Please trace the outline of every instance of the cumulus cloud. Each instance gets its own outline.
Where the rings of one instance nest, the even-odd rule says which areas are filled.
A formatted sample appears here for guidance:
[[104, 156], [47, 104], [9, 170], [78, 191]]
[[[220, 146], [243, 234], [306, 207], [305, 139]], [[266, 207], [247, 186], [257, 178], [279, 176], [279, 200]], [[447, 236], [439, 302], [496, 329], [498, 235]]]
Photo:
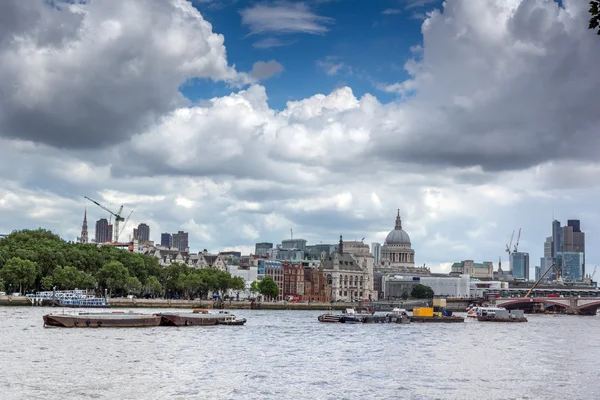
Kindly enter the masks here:
[[145, 2], [122, 0], [53, 5], [53, 3], [31, 0], [8, 0], [0, 2], [0, 81], [7, 83], [0, 86], [0, 134], [65, 148], [91, 148], [120, 142], [152, 125], [161, 115], [187, 103], [177, 89], [187, 78], [204, 78], [234, 82], [243, 79], [227, 62], [223, 36], [212, 32], [212, 27], [191, 4], [183, 0], [155, 0]]
[[[546, 1], [481, 2], [448, 0], [442, 10], [432, 12], [422, 25], [423, 43], [405, 67], [411, 79], [385, 84], [387, 90], [402, 94], [401, 101], [383, 104], [372, 94], [356, 95], [349, 86], [290, 102], [280, 111], [269, 108], [266, 88], [257, 83], [198, 105], [183, 104], [177, 89], [183, 78], [199, 75], [228, 82], [241, 76], [227, 64], [223, 40], [195, 10], [176, 0], [156, 3], [141, 12], [157, 12], [160, 29], [175, 35], [197, 34], [196, 40], [176, 46], [160, 46], [159, 36], [149, 39], [148, 48], [132, 50], [145, 67], [131, 72], [136, 63], [118, 61], [128, 54], [114, 51], [109, 20], [120, 20], [121, 32], [152, 32], [153, 25], [116, 18], [125, 14], [120, 7], [137, 7], [135, 2], [93, 2], [59, 11], [37, 8], [32, 17], [10, 1], [13, 22], [1, 25], [0, 55], [23, 53], [23, 37], [35, 54], [0, 64], [1, 75], [19, 83], [18, 71], [37, 71], [31, 83], [42, 87], [40, 98], [27, 98], [27, 86], [4, 88], [0, 121], [5, 137], [0, 139], [0, 231], [44, 225], [73, 240], [78, 235], [86, 196], [134, 211], [131, 223], [153, 221], [152, 232], [189, 230], [192, 250], [248, 249], [253, 240], [279, 241], [290, 233], [313, 242], [335, 242], [341, 232], [345, 238], [381, 242], [393, 227], [397, 207], [417, 253], [417, 262], [448, 269], [449, 262], [470, 259], [496, 261], [514, 228], [524, 227], [520, 246], [531, 253], [533, 266], [549, 231], [553, 206], [561, 220], [580, 217], [585, 227], [600, 223], [594, 200], [600, 193], [596, 155], [598, 147], [595, 90], [599, 85], [600, 41], [587, 29], [585, 3], [566, 1], [563, 8]], [[43, 133], [12, 134], [4, 127], [17, 126], [15, 110], [56, 116], [59, 137], [50, 140], [51, 123]], [[70, 58], [52, 59], [39, 48], [62, 48], [77, 41], [86, 46], [72, 48], [94, 58], [93, 74], [87, 70], [91, 62], [71, 63]], [[57, 97], [66, 75], [56, 65], [66, 65], [71, 79], [111, 78], [87, 94], [73, 83]], [[102, 130], [103, 138], [89, 139], [88, 144], [119, 143], [105, 148], [56, 150], [80, 133], [90, 137]], [[117, 66], [135, 81], [121, 85], [100, 66]], [[105, 29], [97, 41], [87, 41], [83, 20]], [[128, 114], [122, 121], [107, 114], [115, 95]], [[165, 96], [148, 104], [143, 82]], [[257, 33], [272, 29], [251, 18], [245, 22]], [[106, 216], [98, 209], [87, 205], [90, 221]], [[84, 117], [75, 112], [75, 105], [83, 106]], [[98, 128], [81, 121], [102, 121]], [[591, 248], [587, 260], [600, 256]], [[96, 109], [83, 99], [95, 99]], [[60, 18], [61, 26], [48, 18]]]
[[254, 63], [251, 71], [250, 76], [258, 80], [262, 80], [267, 79], [282, 72], [284, 69], [283, 65], [278, 62], [274, 60], [269, 60], [271, 61], [265, 62], [259, 61]]

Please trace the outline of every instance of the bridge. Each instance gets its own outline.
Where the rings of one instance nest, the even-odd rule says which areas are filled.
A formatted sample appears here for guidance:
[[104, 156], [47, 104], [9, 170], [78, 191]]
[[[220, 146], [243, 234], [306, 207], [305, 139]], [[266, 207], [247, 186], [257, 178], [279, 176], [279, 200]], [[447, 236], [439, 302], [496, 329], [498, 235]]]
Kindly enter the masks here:
[[532, 308], [544, 309], [552, 306], [556, 306], [565, 310], [567, 314], [586, 315], [595, 315], [599, 307], [600, 309], [600, 298], [563, 297], [522, 297], [518, 298], [497, 298], [495, 301], [495, 306], [502, 307], [509, 309], [526, 308]]

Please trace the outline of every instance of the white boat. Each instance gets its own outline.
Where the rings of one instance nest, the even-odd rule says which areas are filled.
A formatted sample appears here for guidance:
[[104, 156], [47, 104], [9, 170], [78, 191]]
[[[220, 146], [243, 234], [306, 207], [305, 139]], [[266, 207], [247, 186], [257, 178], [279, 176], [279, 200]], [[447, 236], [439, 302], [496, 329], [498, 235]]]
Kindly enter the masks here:
[[468, 309], [467, 312], [467, 317], [470, 318], [476, 318], [480, 316], [487, 316], [491, 317], [495, 316], [496, 311], [503, 310], [507, 310], [503, 307], [478, 306], [474, 306], [474, 307]]

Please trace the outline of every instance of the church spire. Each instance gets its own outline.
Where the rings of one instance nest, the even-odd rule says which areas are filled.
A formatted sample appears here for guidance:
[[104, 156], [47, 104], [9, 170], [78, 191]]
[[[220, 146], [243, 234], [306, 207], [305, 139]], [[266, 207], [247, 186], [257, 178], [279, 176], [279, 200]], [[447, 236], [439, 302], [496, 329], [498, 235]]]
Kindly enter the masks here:
[[342, 235], [340, 235], [339, 247], [338, 248], [339, 254], [343, 254], [343, 242]]
[[400, 213], [400, 211], [398, 208], [398, 212], [395, 223], [395, 230], [401, 230], [402, 228]]
[[81, 235], [79, 238], [79, 242], [82, 243], [88, 243], [88, 234], [87, 215], [87, 208], [85, 208], [84, 214], [84, 218], [82, 226]]

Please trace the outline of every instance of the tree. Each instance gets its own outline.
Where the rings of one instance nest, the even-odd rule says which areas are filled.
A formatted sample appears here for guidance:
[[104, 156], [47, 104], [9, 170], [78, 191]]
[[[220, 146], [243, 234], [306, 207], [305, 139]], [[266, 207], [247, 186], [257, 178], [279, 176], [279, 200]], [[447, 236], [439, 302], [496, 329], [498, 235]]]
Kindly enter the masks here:
[[246, 288], [246, 282], [243, 277], [236, 276], [231, 278], [230, 285], [232, 290], [236, 292], [237, 301], [239, 298], [240, 292], [245, 290]]
[[121, 289], [125, 287], [129, 276], [128, 270], [118, 261], [111, 261], [106, 264], [102, 267], [98, 273], [98, 279], [100, 283], [103, 287], [108, 289], [111, 296], [113, 289]]
[[589, 24], [589, 29], [597, 30], [597, 34], [600, 35], [600, 0], [594, 0], [590, 1], [590, 7], [589, 12], [591, 16]]
[[256, 280], [251, 283], [250, 290], [253, 293], [260, 293], [260, 290], [259, 285], [260, 281]]
[[54, 284], [52, 276], [45, 276], [43, 277], [42, 277], [40, 282], [40, 286], [42, 290], [50, 290], [53, 288]]
[[266, 277], [260, 280], [258, 285], [260, 293], [264, 296], [268, 298], [276, 298], [279, 294], [279, 287], [271, 277]]
[[19, 292], [22, 293], [24, 288], [26, 290], [33, 286], [38, 275], [37, 265], [33, 262], [29, 260], [25, 260], [17, 257], [13, 257], [8, 260], [0, 271], [1, 276], [6, 283], [13, 286], [19, 286]]
[[138, 279], [137, 277], [133, 276], [128, 276], [126, 279], [126, 289], [128, 294], [138, 294], [141, 292], [142, 288], [142, 284]]
[[163, 289], [162, 285], [156, 276], [150, 276], [146, 281], [145, 290], [147, 293], [153, 296], [157, 295], [162, 293], [164, 289]]
[[55, 267], [53, 276], [54, 280], [54, 284], [60, 289], [73, 289], [80, 288], [81, 286], [83, 276], [81, 271], [74, 267], [70, 266], [64, 267]]
[[413, 289], [411, 292], [411, 297], [418, 299], [428, 299], [433, 298], [434, 294], [434, 292], [432, 288], [428, 286], [420, 284], [417, 284]]
[[404, 292], [401, 296], [401, 297], [403, 300], [407, 300], [409, 298], [409, 294], [406, 292]]

